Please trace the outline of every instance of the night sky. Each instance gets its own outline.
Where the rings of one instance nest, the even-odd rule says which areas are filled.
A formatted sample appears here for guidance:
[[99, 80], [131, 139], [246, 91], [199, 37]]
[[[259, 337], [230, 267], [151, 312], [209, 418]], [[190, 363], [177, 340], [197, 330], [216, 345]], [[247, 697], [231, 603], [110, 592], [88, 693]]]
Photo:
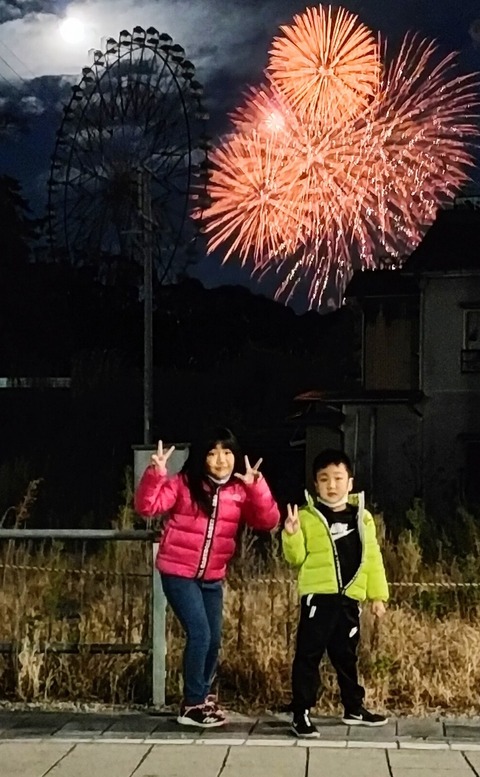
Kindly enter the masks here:
[[[28, 132], [16, 132], [2, 139], [0, 150], [0, 172], [19, 177], [34, 210], [40, 214], [44, 207], [49, 158], [52, 152], [59, 105], [69, 97], [71, 84], [79, 80], [80, 69], [89, 64], [88, 49], [100, 47], [103, 36], [118, 37], [119, 30], [153, 26], [168, 33], [185, 48], [188, 58], [196, 64], [198, 78], [203, 83], [211, 116], [210, 132], [219, 135], [229, 126], [225, 114], [237, 105], [246, 86], [261, 83], [270, 43], [280, 24], [289, 23], [295, 13], [303, 11], [306, 6], [305, 0], [134, 0], [90, 0], [70, 3], [51, 0], [0, 0], [0, 106], [24, 118], [28, 126]], [[480, 70], [480, 22], [477, 42], [471, 24], [480, 17], [480, 0], [344, 0], [343, 5], [358, 14], [372, 29], [380, 31], [394, 48], [407, 31], [417, 31], [429, 37], [437, 38], [445, 51], [458, 50], [460, 67], [466, 71]], [[236, 282], [248, 282], [248, 269], [242, 272], [231, 264], [219, 271], [218, 259], [204, 259], [195, 273], [209, 284]], [[60, 20], [67, 15], [81, 19], [86, 25], [87, 39], [78, 45], [65, 44], [58, 31]]]

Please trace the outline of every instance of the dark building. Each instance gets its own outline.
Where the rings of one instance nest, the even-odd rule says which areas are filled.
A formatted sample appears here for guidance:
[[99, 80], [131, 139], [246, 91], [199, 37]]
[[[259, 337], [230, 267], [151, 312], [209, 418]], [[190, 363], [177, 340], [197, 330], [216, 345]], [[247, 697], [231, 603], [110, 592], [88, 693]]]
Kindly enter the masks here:
[[326, 395], [310, 393], [298, 398], [338, 412], [340, 421], [335, 430], [320, 424], [307, 429], [307, 460], [314, 448], [335, 443], [342, 445], [355, 461], [357, 480], [381, 508], [404, 513], [416, 498], [423, 499], [429, 516], [439, 516], [458, 498], [471, 504], [480, 503], [480, 211], [470, 199], [440, 212], [421, 243], [399, 270], [385, 269], [355, 273], [346, 291], [347, 303], [354, 308], [361, 337], [358, 356], [359, 380], [354, 390]]

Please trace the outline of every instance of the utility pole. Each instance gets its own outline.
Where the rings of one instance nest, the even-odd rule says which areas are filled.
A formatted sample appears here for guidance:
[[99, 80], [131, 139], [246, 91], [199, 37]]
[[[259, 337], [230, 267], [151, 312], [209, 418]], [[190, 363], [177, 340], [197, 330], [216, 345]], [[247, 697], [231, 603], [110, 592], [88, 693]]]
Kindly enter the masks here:
[[143, 391], [143, 445], [150, 445], [152, 441], [153, 399], [153, 267], [152, 244], [152, 217], [150, 172], [143, 168], [138, 171], [137, 183], [138, 197], [138, 209], [141, 228], [141, 246], [143, 257], [144, 281], [144, 362]]

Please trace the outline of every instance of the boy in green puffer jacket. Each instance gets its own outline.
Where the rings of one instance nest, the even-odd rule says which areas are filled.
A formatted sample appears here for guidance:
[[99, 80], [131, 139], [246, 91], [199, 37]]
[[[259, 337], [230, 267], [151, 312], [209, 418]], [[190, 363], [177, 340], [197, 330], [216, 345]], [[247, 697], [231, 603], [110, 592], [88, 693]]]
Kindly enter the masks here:
[[357, 649], [360, 633], [360, 602], [371, 599], [374, 616], [381, 617], [384, 613], [389, 590], [372, 515], [364, 508], [364, 494], [352, 495], [353, 471], [349, 457], [341, 451], [325, 450], [316, 457], [313, 464], [313, 476], [316, 493], [315, 499], [306, 491], [307, 503], [302, 507], [290, 506], [282, 535], [283, 552], [288, 563], [299, 568], [299, 591], [301, 598], [301, 612], [292, 671], [292, 732], [299, 737], [317, 738], [320, 734], [310, 720], [310, 708], [316, 704], [320, 681], [319, 666], [325, 650], [337, 674], [345, 714], [342, 720], [347, 725], [382, 726], [388, 721], [384, 716], [370, 712], [363, 706], [365, 691], [357, 679]]

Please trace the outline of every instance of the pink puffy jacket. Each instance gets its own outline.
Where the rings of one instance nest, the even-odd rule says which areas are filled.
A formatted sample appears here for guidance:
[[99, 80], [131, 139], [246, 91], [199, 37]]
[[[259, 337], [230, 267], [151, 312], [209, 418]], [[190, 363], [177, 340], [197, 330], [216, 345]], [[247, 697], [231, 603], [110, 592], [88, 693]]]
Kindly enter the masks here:
[[193, 503], [184, 476], [180, 474], [172, 477], [159, 474], [154, 466], [149, 466], [143, 474], [135, 496], [135, 510], [144, 517], [149, 518], [166, 512], [170, 513], [161, 539], [156, 561], [157, 568], [163, 573], [189, 578], [202, 578], [206, 580], [219, 580], [225, 577], [227, 565], [235, 550], [237, 530], [242, 519], [254, 529], [267, 531], [275, 528], [279, 520], [279, 510], [266, 481], [262, 478], [249, 487], [239, 481], [217, 487], [213, 497], [212, 515], [207, 515]]

